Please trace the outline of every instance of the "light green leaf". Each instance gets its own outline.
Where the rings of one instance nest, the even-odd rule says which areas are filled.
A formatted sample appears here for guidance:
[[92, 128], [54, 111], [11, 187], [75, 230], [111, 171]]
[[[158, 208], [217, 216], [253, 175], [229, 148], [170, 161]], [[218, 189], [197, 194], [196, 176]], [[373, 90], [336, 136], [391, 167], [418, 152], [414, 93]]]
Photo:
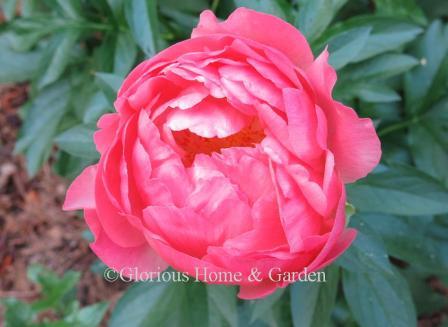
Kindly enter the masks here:
[[38, 87], [41, 89], [59, 79], [65, 70], [70, 60], [70, 56], [77, 41], [79, 36], [79, 32], [71, 30], [55, 35], [52, 44], [49, 46], [48, 50], [42, 59], [42, 63], [41, 64], [44, 69], [43, 73], [39, 76]]
[[418, 61], [415, 58], [408, 55], [400, 54], [383, 54], [385, 55], [378, 56], [367, 61], [348, 67], [347, 68], [342, 75], [345, 80], [350, 80], [354, 81], [361, 80], [366, 80], [370, 81], [374, 79], [384, 79], [401, 74], [409, 70], [418, 65]]
[[85, 327], [97, 327], [101, 322], [105, 314], [109, 304], [102, 302], [104, 303], [98, 303], [88, 306], [84, 307], [81, 309], [74, 312], [68, 316], [64, 318], [64, 322], [67, 322], [70, 326]]
[[158, 25], [157, 2], [156, 0], [130, 0], [125, 2], [125, 15], [134, 38], [144, 52], [149, 57], [154, 56], [161, 48], [161, 41], [159, 38], [160, 34]]
[[313, 45], [313, 49], [322, 49], [328, 42], [328, 40], [337, 35], [356, 28], [370, 28], [371, 31], [365, 44], [359, 52], [351, 61], [358, 62], [365, 60], [386, 52], [402, 48], [407, 43], [415, 39], [423, 30], [420, 26], [398, 19], [366, 15], [364, 16], [356, 16], [347, 20], [339, 22], [325, 32]]
[[385, 171], [371, 174], [356, 183], [347, 185], [348, 200], [360, 211], [386, 213], [402, 215], [427, 215], [448, 213], [448, 190], [441, 183], [430, 176], [412, 167], [398, 165], [390, 168]]
[[105, 95], [111, 105], [112, 105], [116, 98], [117, 94], [118, 91], [123, 81], [123, 77], [114, 74], [106, 73], [101, 73], [99, 72], [95, 74], [98, 85], [101, 89]]
[[32, 51], [24, 53], [13, 51], [11, 41], [12, 35], [4, 33], [0, 35], [0, 83], [15, 82], [19, 82], [28, 80], [34, 77], [38, 71], [41, 54], [39, 51]]
[[63, 150], [72, 155], [85, 158], [90, 158], [94, 159], [99, 157], [99, 155], [94, 144], [93, 140], [93, 136], [95, 129], [95, 125], [85, 125], [81, 124], [73, 127], [56, 136], [55, 143]]
[[0, 8], [3, 12], [6, 19], [6, 21], [8, 21], [12, 20], [15, 16], [16, 12], [17, 0], [3, 0], [2, 4], [1, 2], [0, 4]]
[[293, 321], [293, 325], [296, 327], [315, 327], [326, 326], [329, 324], [331, 312], [334, 306], [339, 282], [339, 268], [334, 266], [329, 266], [325, 271], [326, 282], [321, 283], [313, 282], [296, 282], [290, 286], [291, 302], [291, 309]]
[[207, 285], [207, 292], [209, 312], [208, 311], [209, 323], [210, 326], [229, 326], [234, 327], [238, 326], [237, 296], [237, 292], [236, 288], [231, 286], [225, 285]]
[[250, 320], [251, 323], [255, 322], [258, 319], [269, 310], [273, 307], [275, 303], [277, 303], [283, 294], [285, 290], [286, 289], [279, 288], [281, 289], [278, 289], [272, 294], [262, 299], [255, 300], [255, 301], [251, 303], [252, 312]]
[[295, 25], [307, 38], [310, 41], [317, 39], [325, 30], [331, 22], [338, 11], [346, 2], [346, 0], [341, 1], [339, 0], [308, 0], [302, 1], [303, 5], [299, 8], [299, 12], [296, 19]]
[[367, 41], [370, 34], [371, 28], [369, 27], [362, 27], [346, 31], [342, 33], [335, 36], [328, 41], [328, 50], [330, 54], [329, 63], [337, 70], [343, 67], [352, 61], [364, 47]]
[[137, 46], [129, 32], [125, 31], [119, 33], [117, 37], [115, 52], [114, 61], [114, 73], [118, 75], [123, 76], [127, 75], [134, 65], [137, 55]]
[[25, 120], [22, 126], [20, 136], [16, 144], [15, 151], [24, 152], [26, 157], [27, 164], [27, 168], [31, 176], [35, 174], [43, 163], [49, 156], [52, 145], [52, 140], [54, 135], [61, 120], [68, 108], [70, 96], [69, 98], [70, 84], [66, 81], [62, 81], [43, 89], [38, 95], [27, 107]]

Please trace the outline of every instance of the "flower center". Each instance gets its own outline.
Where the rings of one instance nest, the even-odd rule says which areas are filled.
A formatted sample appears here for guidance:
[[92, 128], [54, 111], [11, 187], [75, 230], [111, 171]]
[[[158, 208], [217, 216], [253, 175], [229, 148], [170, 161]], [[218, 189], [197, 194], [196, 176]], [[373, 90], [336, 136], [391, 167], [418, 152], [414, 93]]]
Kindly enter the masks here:
[[263, 129], [260, 125], [258, 119], [253, 119], [250, 124], [245, 127], [235, 134], [222, 138], [214, 137], [210, 138], [202, 137], [187, 130], [177, 131], [173, 132], [174, 138], [178, 146], [182, 148], [185, 152], [182, 160], [187, 167], [191, 166], [197, 153], [201, 153], [209, 155], [215, 152], [219, 153], [221, 149], [233, 147], [253, 147], [264, 139], [265, 135]]

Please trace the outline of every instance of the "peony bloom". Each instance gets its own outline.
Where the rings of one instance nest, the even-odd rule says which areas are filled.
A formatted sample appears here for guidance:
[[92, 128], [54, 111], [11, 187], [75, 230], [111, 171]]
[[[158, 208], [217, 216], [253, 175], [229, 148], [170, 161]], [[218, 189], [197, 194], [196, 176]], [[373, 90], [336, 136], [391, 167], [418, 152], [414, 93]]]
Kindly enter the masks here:
[[[203, 12], [191, 38], [172, 46], [136, 67], [125, 80], [115, 102], [116, 113], [106, 114], [100, 118], [94, 139], [101, 156], [99, 163], [86, 168], [68, 189], [64, 210], [83, 209], [87, 223], [95, 236], [91, 248], [107, 265], [118, 271], [128, 267], [150, 272], [170, 266], [194, 276], [198, 268], [216, 272], [242, 272], [239, 297], [249, 299], [266, 296], [279, 287], [286, 287], [289, 281], [275, 281], [269, 278], [270, 270], [287, 273], [320, 270], [338, 257], [353, 241], [356, 231], [345, 227], [345, 183], [362, 178], [377, 165], [381, 153], [380, 144], [371, 120], [359, 118], [353, 110], [332, 99], [332, 89], [336, 81], [336, 73], [328, 63], [326, 50], [315, 60], [306, 40], [300, 32], [279, 18], [240, 7], [225, 22], [219, 22], [211, 11]], [[260, 272], [259, 281], [249, 281], [248, 276], [253, 268]]]

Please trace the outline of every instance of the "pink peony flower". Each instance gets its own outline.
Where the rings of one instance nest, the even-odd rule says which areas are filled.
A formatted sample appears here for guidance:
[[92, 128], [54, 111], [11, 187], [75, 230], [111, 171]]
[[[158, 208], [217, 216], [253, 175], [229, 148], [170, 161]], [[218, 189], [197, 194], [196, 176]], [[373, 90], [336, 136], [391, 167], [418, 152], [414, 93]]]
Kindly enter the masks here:
[[[306, 40], [300, 32], [279, 18], [240, 7], [225, 22], [218, 22], [212, 11], [204, 11], [190, 39], [174, 45], [136, 67], [123, 82], [115, 103], [117, 112], [101, 117], [94, 139], [101, 156], [99, 163], [86, 168], [68, 189], [64, 210], [83, 209], [87, 223], [96, 238], [90, 247], [107, 265], [118, 271], [128, 267], [150, 272], [171, 266], [194, 277], [200, 268], [210, 272], [241, 272], [243, 280], [229, 283], [240, 285], [239, 297], [249, 299], [263, 297], [290, 283], [269, 278], [270, 271], [287, 273], [318, 270], [329, 264], [348, 248], [357, 232], [345, 227], [345, 184], [367, 175], [377, 164], [381, 155], [380, 144], [371, 120], [359, 118], [353, 110], [332, 99], [332, 89], [336, 81], [336, 73], [328, 63], [327, 50], [315, 60]], [[249, 275], [254, 268], [260, 273], [258, 281], [249, 281]]]

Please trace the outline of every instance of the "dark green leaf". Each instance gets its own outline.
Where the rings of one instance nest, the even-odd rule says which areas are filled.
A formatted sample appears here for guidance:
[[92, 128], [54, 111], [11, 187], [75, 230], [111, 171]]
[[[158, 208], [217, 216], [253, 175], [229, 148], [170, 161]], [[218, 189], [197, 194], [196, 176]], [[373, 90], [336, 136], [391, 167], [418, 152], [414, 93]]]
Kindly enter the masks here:
[[326, 326], [329, 324], [331, 312], [335, 302], [339, 281], [339, 267], [332, 266], [325, 269], [325, 274], [326, 282], [322, 283], [312, 282], [296, 282], [290, 287], [291, 301], [291, 309], [294, 327], [314, 327]]
[[448, 269], [448, 244], [445, 239], [440, 239], [431, 234], [434, 229], [442, 230], [442, 227], [433, 221], [432, 217], [400, 217], [388, 215], [370, 214], [363, 214], [363, 221], [369, 225], [383, 240], [390, 255], [405, 261], [426, 271], [437, 272], [442, 273]]
[[421, 117], [418, 123], [410, 126], [409, 141], [413, 157], [417, 167], [440, 180], [448, 187], [448, 102], [448, 98], [445, 98], [432, 109]]
[[448, 212], [448, 190], [439, 182], [432, 177], [412, 167], [404, 166], [394, 166], [382, 172], [371, 174], [365, 178], [353, 184], [347, 185], [348, 198], [350, 203], [354, 204], [358, 211], [375, 212], [403, 215], [424, 215], [439, 214]]
[[344, 293], [350, 308], [355, 318], [360, 325], [364, 327], [392, 326], [397, 327], [408, 327], [417, 326], [417, 319], [409, 288], [406, 281], [394, 268], [392, 273], [381, 272], [381, 270], [370, 271], [362, 273], [343, 271], [343, 285]]
[[207, 300], [205, 287], [203, 284], [194, 282], [189, 283], [175, 282], [167, 283], [148, 282], [136, 284], [129, 288], [117, 304], [111, 318], [109, 325], [111, 327], [123, 326], [132, 327], [141, 327], [150, 325], [159, 326], [157, 325], [176, 326], [186, 325], [195, 326], [203, 326], [207, 325], [206, 313], [207, 307]]
[[286, 20], [287, 18], [286, 14], [284, 9], [291, 9], [286, 7], [287, 5], [286, 1], [280, 0], [234, 0], [236, 7], [245, 7], [253, 9], [257, 11], [267, 13], [281, 18]]
[[444, 61], [448, 54], [448, 28], [444, 27], [441, 21], [435, 21], [429, 27], [422, 38], [416, 44], [411, 51], [415, 57], [419, 58], [421, 65], [417, 67], [405, 76], [405, 89], [406, 109], [412, 116], [427, 109], [434, 99], [436, 95], [440, 94], [441, 89], [445, 92], [447, 84], [439, 82], [437, 78], [442, 69], [446, 75], [448, 72], [448, 62]]
[[55, 139], [56, 144], [63, 150], [72, 155], [85, 158], [89, 158], [94, 159], [100, 157], [93, 142], [93, 135], [95, 130], [95, 126], [89, 125], [85, 125], [81, 124], [73, 127], [69, 129], [58, 135]]
[[367, 272], [375, 270], [379, 270], [384, 273], [391, 273], [392, 270], [385, 247], [380, 237], [365, 223], [364, 215], [356, 214], [350, 220], [350, 226], [356, 228], [358, 232], [356, 239], [352, 244], [337, 261], [344, 269], [354, 272]]
[[402, 17], [407, 18], [416, 22], [423, 25], [427, 22], [426, 18], [421, 8], [416, 4], [415, 0], [374, 0], [376, 7], [376, 12], [381, 15], [387, 15], [393, 17]]

